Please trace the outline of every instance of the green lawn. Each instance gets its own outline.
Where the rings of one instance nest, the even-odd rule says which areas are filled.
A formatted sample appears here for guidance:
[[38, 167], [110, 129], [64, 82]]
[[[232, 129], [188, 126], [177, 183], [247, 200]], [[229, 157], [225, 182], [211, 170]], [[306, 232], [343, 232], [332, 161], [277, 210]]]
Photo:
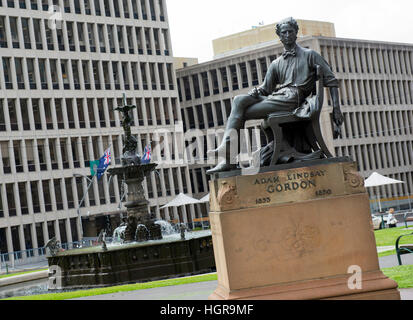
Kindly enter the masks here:
[[[380, 230], [377, 230], [373, 233], [375, 233], [376, 243], [377, 246], [394, 246], [397, 239], [400, 235], [409, 234], [413, 233], [413, 229], [407, 230], [403, 227], [398, 227], [400, 228], [388, 228]], [[401, 239], [400, 244], [409, 244], [413, 243], [413, 236], [409, 237], [405, 237]]]
[[36, 272], [47, 270], [49, 269], [47, 268], [44, 269], [34, 270], [22, 272], [14, 273], [12, 273], [0, 275], [0, 279], [19, 275], [27, 274], [31, 273]]
[[74, 291], [70, 292], [56, 293], [37, 295], [17, 297], [12, 297], [3, 300], [62, 300], [71, 299], [89, 296], [94, 296], [98, 295], [139, 290], [153, 288], [162, 287], [192, 283], [196, 283], [200, 282], [217, 280], [217, 273], [212, 273], [203, 275], [163, 280], [151, 282], [117, 286], [95, 289]]
[[[9, 298], [4, 300], [63, 300], [106, 294], [139, 290], [152, 288], [169, 286], [217, 280], [217, 276], [216, 272], [211, 274], [201, 275], [197, 276], [181, 278], [157, 281], [144, 283], [110, 287], [95, 289], [74, 291], [72, 292], [57, 293]], [[384, 274], [397, 282], [400, 288], [413, 288], [413, 265], [406, 265], [404, 266], [400, 266], [382, 269]]]
[[392, 279], [398, 283], [400, 289], [401, 288], [412, 288], [413, 286], [413, 265], [403, 265], [401, 266], [397, 266], [395, 267], [382, 269], [382, 272], [388, 277]]

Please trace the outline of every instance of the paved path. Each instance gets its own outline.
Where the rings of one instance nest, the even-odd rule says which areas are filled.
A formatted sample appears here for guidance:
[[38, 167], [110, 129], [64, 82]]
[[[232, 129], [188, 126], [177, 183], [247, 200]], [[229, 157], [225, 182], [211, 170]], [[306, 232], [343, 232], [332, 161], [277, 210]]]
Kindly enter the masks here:
[[[208, 281], [210, 282], [205, 282], [158, 288], [153, 288], [149, 289], [126, 292], [95, 296], [81, 298], [73, 300], [207, 300], [209, 295], [217, 288], [217, 281]], [[397, 256], [395, 255], [379, 257], [379, 264], [381, 269], [384, 268], [393, 267], [398, 265]], [[413, 288], [408, 289], [400, 289], [402, 300], [413, 300]], [[403, 265], [413, 265], [413, 254], [409, 255], [403, 255], [402, 258]]]
[[[197, 283], [174, 286], [148, 289], [135, 291], [95, 296], [81, 298], [72, 300], [150, 300], [207, 300], [209, 295], [217, 288], [217, 281], [209, 281], [207, 282]], [[400, 289], [401, 296], [402, 300], [413, 300], [413, 289]]]

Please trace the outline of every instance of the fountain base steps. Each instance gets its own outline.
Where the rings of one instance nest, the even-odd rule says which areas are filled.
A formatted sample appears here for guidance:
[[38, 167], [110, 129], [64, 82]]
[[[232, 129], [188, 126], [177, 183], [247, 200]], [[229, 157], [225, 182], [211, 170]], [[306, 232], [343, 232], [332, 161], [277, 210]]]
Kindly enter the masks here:
[[107, 251], [97, 247], [60, 252], [55, 256], [48, 257], [49, 266], [53, 266], [54, 274], [49, 274], [49, 278], [53, 277], [57, 289], [80, 289], [101, 287], [171, 278], [210, 272], [216, 269], [210, 232], [200, 232], [187, 233], [187, 240], [172, 240], [166, 237], [162, 240], [118, 245], [108, 245]]

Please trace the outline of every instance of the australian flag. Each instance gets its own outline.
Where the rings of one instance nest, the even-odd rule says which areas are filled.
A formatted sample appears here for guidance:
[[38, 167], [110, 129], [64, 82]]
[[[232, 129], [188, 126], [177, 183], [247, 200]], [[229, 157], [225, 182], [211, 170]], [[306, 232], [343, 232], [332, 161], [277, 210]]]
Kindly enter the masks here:
[[141, 160], [141, 163], [146, 164], [150, 163], [151, 159], [151, 146], [150, 144], [148, 145], [144, 148], [143, 156]]
[[99, 180], [106, 170], [107, 168], [111, 163], [111, 155], [110, 148], [108, 148], [104, 153], [104, 155], [100, 158], [98, 167], [97, 168], [97, 179]]

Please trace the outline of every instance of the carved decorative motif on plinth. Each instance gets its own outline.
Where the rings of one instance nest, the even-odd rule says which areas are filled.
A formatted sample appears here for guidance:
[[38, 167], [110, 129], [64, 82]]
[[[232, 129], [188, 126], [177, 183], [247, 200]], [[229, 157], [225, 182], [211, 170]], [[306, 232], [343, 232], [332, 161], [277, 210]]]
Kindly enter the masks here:
[[217, 198], [218, 200], [218, 204], [222, 207], [227, 207], [233, 205], [236, 201], [237, 195], [236, 186], [230, 184], [226, 181], [222, 181], [221, 184], [219, 191], [218, 189], [218, 194]]

